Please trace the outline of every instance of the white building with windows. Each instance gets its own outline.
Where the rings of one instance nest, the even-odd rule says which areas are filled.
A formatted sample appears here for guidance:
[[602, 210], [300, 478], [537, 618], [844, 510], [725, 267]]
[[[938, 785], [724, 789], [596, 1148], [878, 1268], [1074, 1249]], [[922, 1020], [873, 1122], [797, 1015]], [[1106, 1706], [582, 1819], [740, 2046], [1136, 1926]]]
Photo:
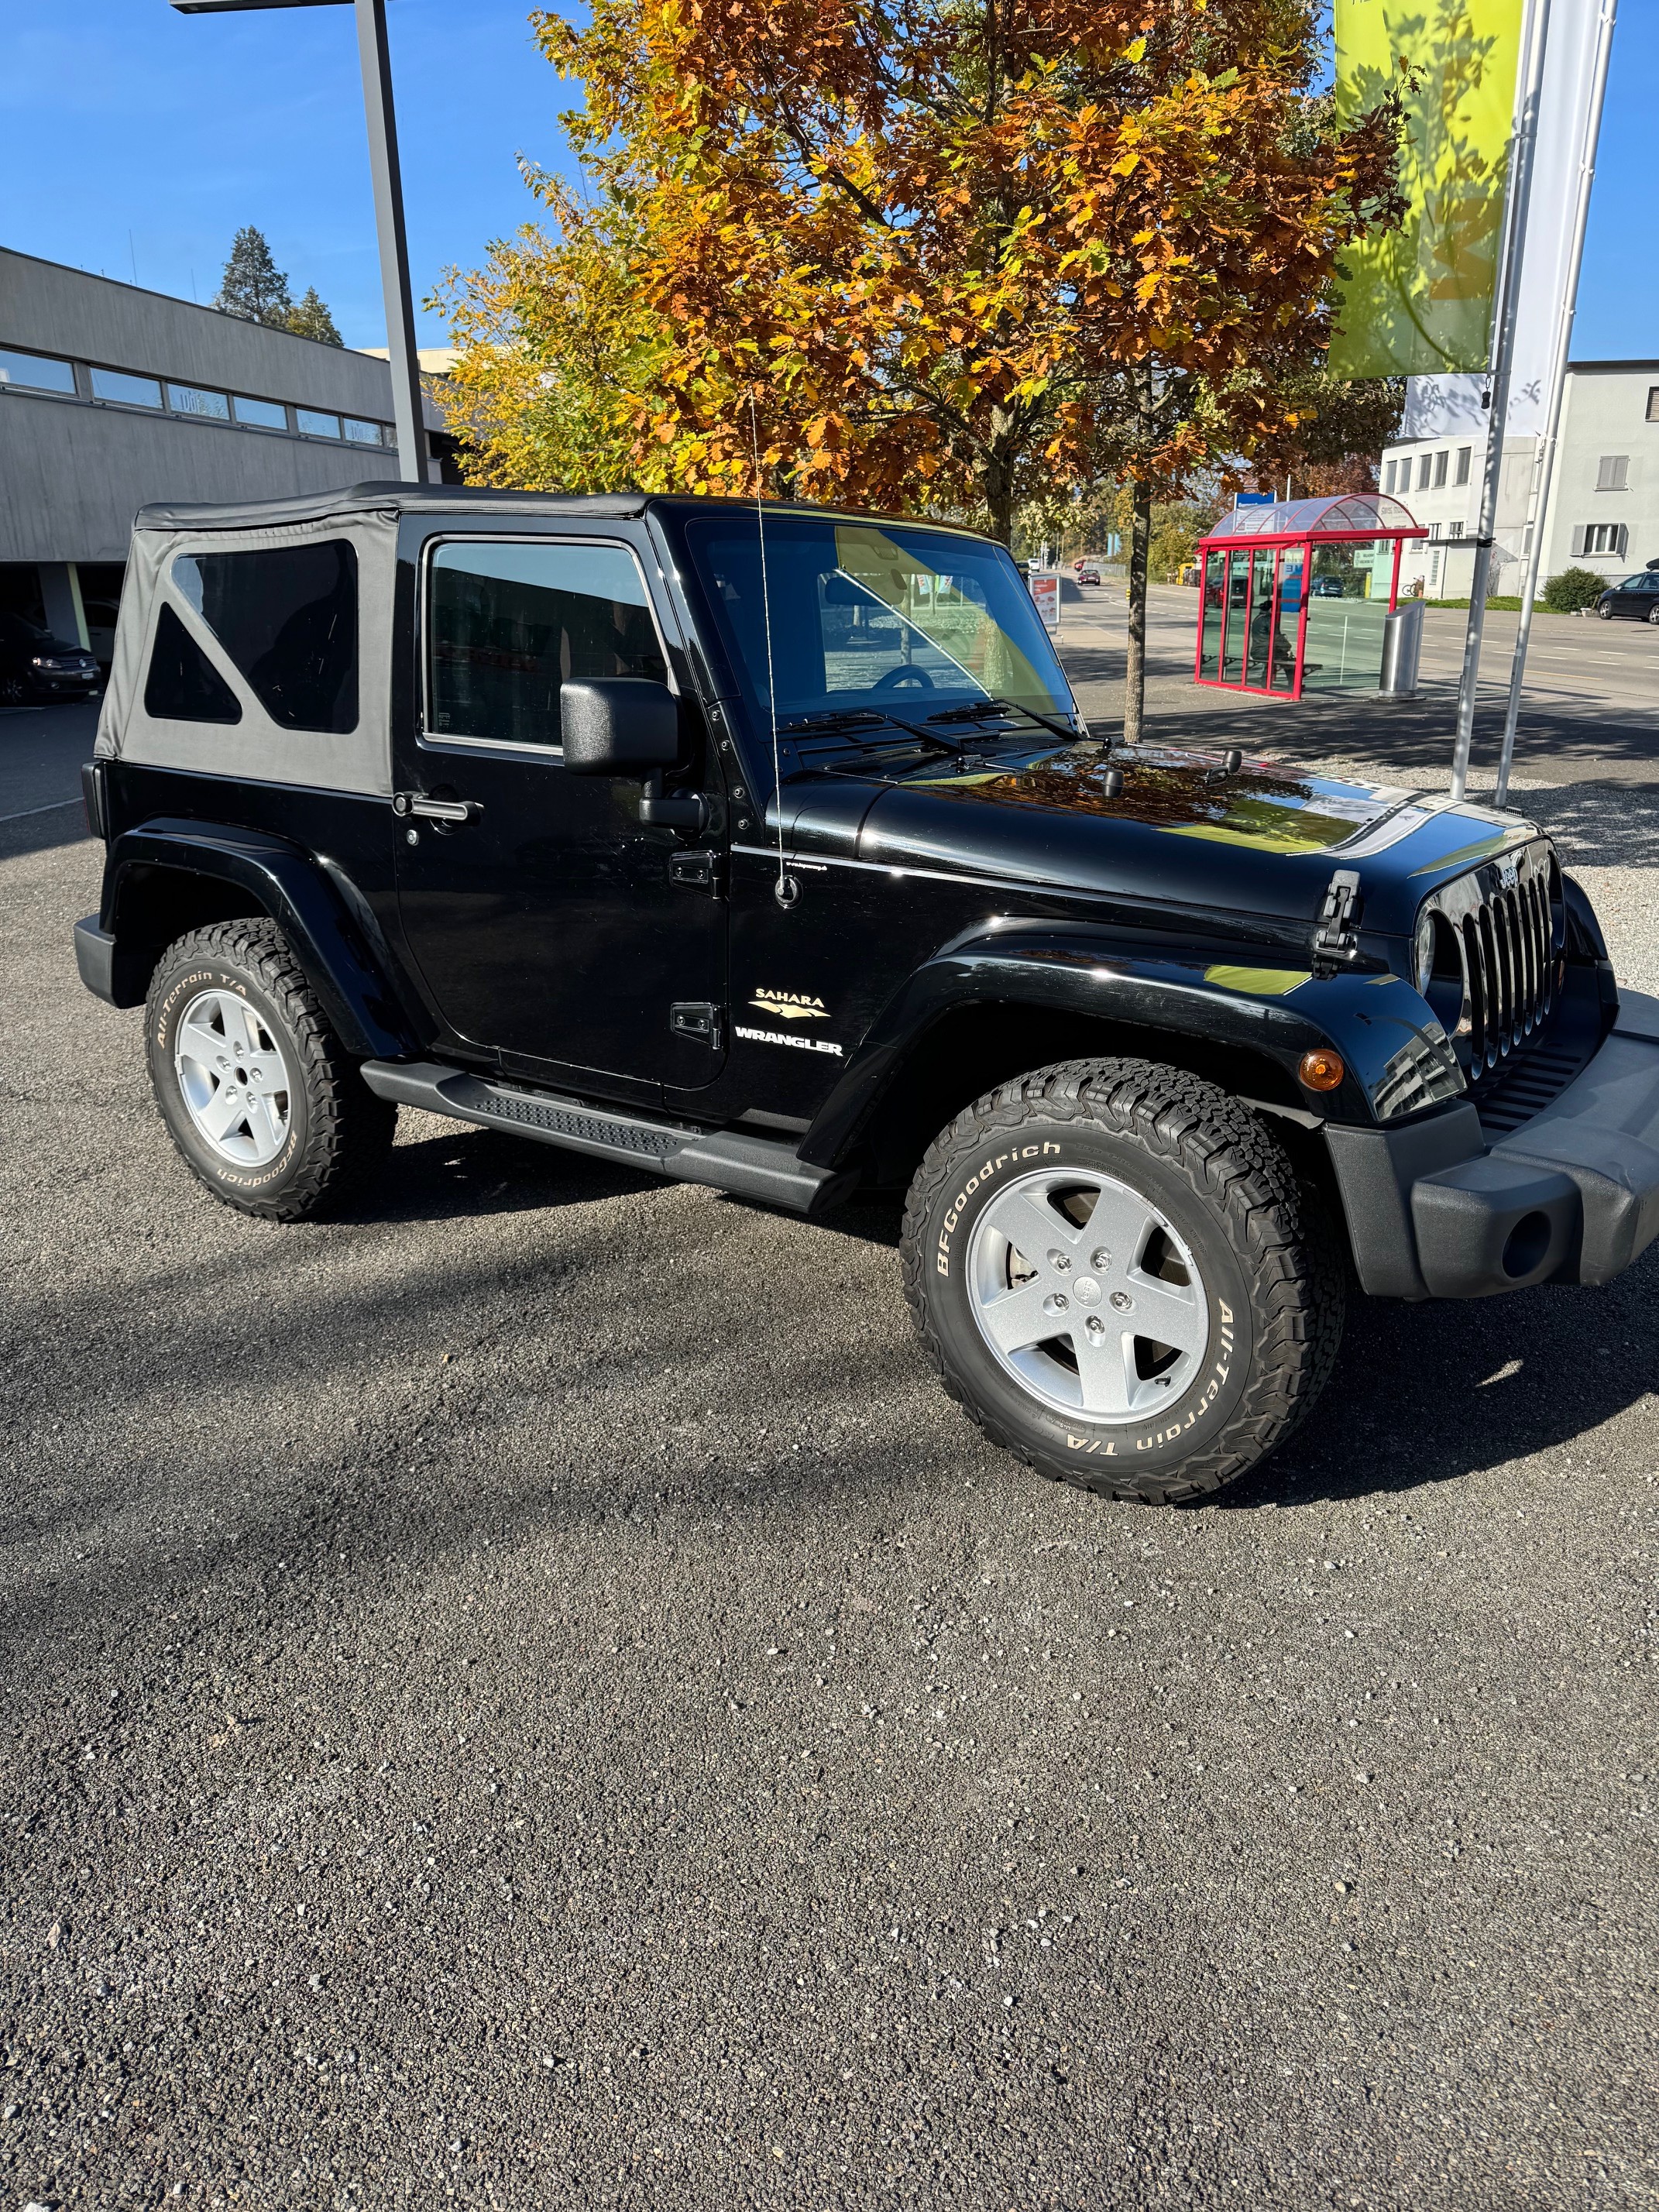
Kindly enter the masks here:
[[[1575, 362], [1569, 369], [1544, 539], [1540, 584], [1567, 567], [1585, 567], [1614, 581], [1659, 558], [1659, 362]], [[1425, 436], [1401, 435], [1384, 449], [1380, 465], [1381, 489], [1400, 498], [1431, 534], [1406, 550], [1401, 570], [1401, 594], [1418, 587], [1428, 598], [1466, 598], [1469, 593], [1486, 445], [1480, 430], [1465, 426]], [[1494, 542], [1493, 592], [1511, 595], [1518, 591], [1534, 527], [1539, 440], [1511, 435], [1505, 440]]]

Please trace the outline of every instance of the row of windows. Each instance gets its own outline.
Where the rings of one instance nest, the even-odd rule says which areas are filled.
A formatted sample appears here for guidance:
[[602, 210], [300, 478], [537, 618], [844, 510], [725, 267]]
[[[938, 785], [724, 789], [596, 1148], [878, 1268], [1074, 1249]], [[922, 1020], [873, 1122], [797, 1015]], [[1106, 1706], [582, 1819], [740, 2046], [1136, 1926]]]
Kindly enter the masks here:
[[[561, 744], [558, 692], [565, 680], [616, 676], [667, 678], [642, 576], [634, 556], [622, 546], [459, 542], [439, 546], [431, 561], [428, 605], [429, 719], [434, 733], [552, 747]], [[324, 540], [273, 550], [180, 554], [171, 562], [171, 583], [211, 632], [273, 722], [282, 728], [348, 734], [357, 724], [357, 567], [355, 549], [347, 540]], [[151, 718], [233, 725], [242, 720], [239, 700], [172, 607], [162, 603], [145, 681], [145, 711]]]
[[[1384, 494], [1403, 493], [1446, 486], [1453, 455], [1451, 448], [1425, 453], [1416, 455], [1416, 484], [1413, 484], [1413, 457], [1408, 455], [1384, 463]], [[1455, 450], [1455, 470], [1450, 479], [1457, 487], [1470, 482], [1472, 447], [1465, 447]]]
[[25, 390], [76, 397], [257, 428], [297, 431], [301, 434], [375, 447], [395, 445], [395, 433], [390, 425], [261, 398], [196, 387], [106, 368], [81, 364], [78, 380], [76, 363], [0, 348], [0, 383]]

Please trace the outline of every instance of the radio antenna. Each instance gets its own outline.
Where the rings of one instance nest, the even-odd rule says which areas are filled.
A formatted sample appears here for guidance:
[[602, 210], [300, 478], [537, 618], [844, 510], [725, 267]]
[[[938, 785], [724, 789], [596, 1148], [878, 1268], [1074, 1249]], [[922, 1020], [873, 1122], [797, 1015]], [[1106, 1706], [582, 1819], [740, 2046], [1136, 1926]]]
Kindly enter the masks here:
[[763, 489], [755, 398], [750, 391], [751, 442], [757, 480], [757, 507], [774, 783], [774, 803], [776, 811], [778, 872], [774, 895], [781, 908], [792, 907], [799, 894], [799, 886], [786, 870], [781, 766], [781, 751], [776, 698], [764, 520]]

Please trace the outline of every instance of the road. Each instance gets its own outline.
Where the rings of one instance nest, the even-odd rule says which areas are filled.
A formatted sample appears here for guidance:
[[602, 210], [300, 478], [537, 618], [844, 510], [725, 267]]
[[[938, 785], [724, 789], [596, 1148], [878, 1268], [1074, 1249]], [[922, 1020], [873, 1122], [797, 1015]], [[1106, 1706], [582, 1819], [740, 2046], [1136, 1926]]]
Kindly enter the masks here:
[[[1425, 608], [1419, 699], [1380, 708], [1375, 697], [1312, 696], [1291, 704], [1191, 683], [1198, 594], [1191, 590], [1155, 586], [1149, 595], [1147, 708], [1151, 734], [1164, 740], [1238, 744], [1298, 762], [1340, 758], [1368, 763], [1414, 782], [1443, 779], [1450, 760], [1467, 616], [1452, 609]], [[1516, 750], [1517, 773], [1553, 782], [1570, 776], [1641, 783], [1659, 779], [1659, 629], [1540, 613], [1534, 618]], [[1085, 711], [1109, 724], [1121, 720], [1127, 618], [1121, 586], [1081, 586], [1066, 583], [1060, 646]], [[1474, 784], [1490, 787], [1498, 751], [1516, 616], [1492, 611], [1486, 619], [1474, 758]]]
[[[908, 1339], [887, 1206], [854, 1206], [830, 1229], [410, 1114], [384, 1187], [346, 1224], [278, 1229], [217, 1210], [181, 1172], [147, 1098], [137, 1023], [79, 992], [67, 931], [95, 901], [97, 858], [74, 812], [24, 813], [66, 787], [80, 732], [1, 720], [0, 829], [3, 1386], [0, 1386], [0, 2207], [319, 2207], [1100, 2208], [1638, 2208], [1655, 2202], [1656, 1419], [1653, 1260], [1606, 1291], [1355, 1312], [1334, 1386], [1303, 1437], [1249, 1485], [1187, 1512], [1115, 1508], [1040, 1482], [984, 1445], [938, 1394]], [[1650, 981], [1659, 790], [1590, 781], [1536, 795], [1615, 908], [1622, 964]]]

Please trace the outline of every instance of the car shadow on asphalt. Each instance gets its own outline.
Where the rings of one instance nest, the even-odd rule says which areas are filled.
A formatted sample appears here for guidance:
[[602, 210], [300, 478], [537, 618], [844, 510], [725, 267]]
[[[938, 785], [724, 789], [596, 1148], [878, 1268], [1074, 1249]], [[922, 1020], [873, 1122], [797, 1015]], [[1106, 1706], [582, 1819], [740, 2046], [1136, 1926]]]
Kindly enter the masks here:
[[1335, 1371], [1304, 1425], [1272, 1459], [1212, 1502], [1224, 1510], [1249, 1510], [1271, 1504], [1289, 1507], [1411, 1492], [1571, 1445], [1659, 1388], [1659, 1357], [1651, 1322], [1659, 1285], [1659, 1250], [1606, 1288], [1546, 1287], [1477, 1302], [1406, 1304], [1353, 1297]]
[[[437, 1133], [400, 1143], [379, 1177], [340, 1218], [361, 1224], [454, 1220], [579, 1205], [663, 1189], [666, 1179], [601, 1158], [544, 1145], [513, 1134], [420, 1115]], [[404, 1109], [404, 1126], [416, 1118]]]

